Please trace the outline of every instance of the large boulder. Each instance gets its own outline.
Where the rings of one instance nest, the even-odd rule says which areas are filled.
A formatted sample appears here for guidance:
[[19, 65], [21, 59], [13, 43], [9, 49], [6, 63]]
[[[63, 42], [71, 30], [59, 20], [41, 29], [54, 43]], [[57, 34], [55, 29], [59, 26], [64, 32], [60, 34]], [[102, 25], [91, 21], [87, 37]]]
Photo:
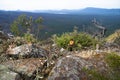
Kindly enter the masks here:
[[82, 73], [82, 69], [85, 67], [92, 66], [92, 64], [79, 57], [78, 57], [71, 55], [67, 55], [67, 56], [60, 59], [59, 59], [57, 63], [51, 72], [48, 78], [48, 80], [82, 80], [84, 78], [84, 74]]
[[6, 66], [0, 64], [0, 80], [21, 80], [21, 79], [19, 74], [9, 70]]
[[[94, 80], [90, 78], [95, 76], [93, 75], [88, 75], [88, 73], [84, 71], [84, 69], [90, 71], [94, 70], [101, 74], [105, 75], [107, 73], [108, 67], [104, 60], [104, 54], [100, 53], [102, 54], [97, 54], [89, 57], [79, 56], [80, 55], [83, 53], [73, 53], [71, 54], [72, 53], [66, 55], [66, 56], [59, 59], [58, 60], [55, 65], [51, 72], [50, 73], [48, 77], [48, 80]], [[95, 79], [96, 80], [99, 78]]]

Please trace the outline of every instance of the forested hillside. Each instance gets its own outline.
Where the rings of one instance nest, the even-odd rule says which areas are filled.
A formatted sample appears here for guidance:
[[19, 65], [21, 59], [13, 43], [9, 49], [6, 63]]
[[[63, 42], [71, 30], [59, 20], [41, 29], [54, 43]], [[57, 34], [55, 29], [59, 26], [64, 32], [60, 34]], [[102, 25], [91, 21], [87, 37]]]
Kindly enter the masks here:
[[77, 26], [79, 31], [89, 31], [87, 32], [91, 31], [94, 32], [95, 28], [96, 29], [92, 23], [92, 21], [95, 17], [97, 21], [98, 21], [100, 25], [104, 26], [106, 29], [107, 30], [106, 35], [108, 35], [114, 32], [115, 30], [120, 28], [120, 16], [118, 15], [102, 15], [98, 14], [100, 15], [95, 14], [97, 15], [88, 14], [84, 15], [86, 14], [57, 14], [41, 13], [33, 13], [29, 12], [15, 11], [0, 11], [0, 24], [2, 27], [2, 29], [6, 32], [10, 32], [10, 26], [17, 17], [23, 14], [24, 14], [30, 17], [31, 16], [32, 16], [34, 20], [35, 19], [39, 17], [42, 17], [43, 19], [43, 29], [42, 27], [41, 32], [40, 34], [42, 38], [46, 36], [47, 37], [52, 35], [53, 34], [57, 34], [65, 32], [68, 32], [73, 30], [74, 26]]

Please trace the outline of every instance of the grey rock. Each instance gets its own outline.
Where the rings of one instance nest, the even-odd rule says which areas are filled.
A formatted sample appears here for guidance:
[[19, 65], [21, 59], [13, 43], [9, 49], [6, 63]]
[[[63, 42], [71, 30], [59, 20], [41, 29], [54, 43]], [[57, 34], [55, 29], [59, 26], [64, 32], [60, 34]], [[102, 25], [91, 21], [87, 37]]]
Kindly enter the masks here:
[[16, 57], [16, 58], [20, 57], [27, 58], [39, 58], [43, 57], [47, 58], [49, 53], [49, 52], [41, 48], [36, 47], [35, 45], [29, 44], [23, 44], [25, 45], [18, 46], [14, 48], [9, 47], [9, 48], [6, 53], [8, 56], [12, 57]]
[[11, 48], [11, 46], [9, 46], [9, 49], [8, 49], [6, 54], [13, 55], [24, 55], [29, 53], [27, 52], [29, 52], [33, 49], [31, 47], [33, 46], [26, 44], [23, 45], [19, 46], [18, 46], [14, 48]]
[[21, 79], [19, 74], [11, 71], [5, 66], [4, 65], [0, 65], [0, 80], [20, 80]]
[[82, 69], [87, 65], [92, 65], [90, 63], [79, 57], [78, 57], [71, 55], [67, 55], [67, 56], [60, 59], [58, 61], [54, 68], [52, 70], [48, 78], [48, 80], [82, 80], [82, 77], [83, 73], [81, 73]]

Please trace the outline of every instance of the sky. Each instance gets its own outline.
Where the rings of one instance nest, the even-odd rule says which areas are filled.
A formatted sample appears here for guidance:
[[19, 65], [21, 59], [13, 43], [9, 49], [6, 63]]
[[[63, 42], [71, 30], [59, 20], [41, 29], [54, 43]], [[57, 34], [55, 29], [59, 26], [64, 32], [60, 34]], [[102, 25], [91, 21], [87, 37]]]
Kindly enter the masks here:
[[87, 7], [91, 7], [104, 8], [111, 9], [116, 8], [120, 8], [120, 0], [0, 0], [0, 10], [54, 10], [69, 9], [82, 9]]

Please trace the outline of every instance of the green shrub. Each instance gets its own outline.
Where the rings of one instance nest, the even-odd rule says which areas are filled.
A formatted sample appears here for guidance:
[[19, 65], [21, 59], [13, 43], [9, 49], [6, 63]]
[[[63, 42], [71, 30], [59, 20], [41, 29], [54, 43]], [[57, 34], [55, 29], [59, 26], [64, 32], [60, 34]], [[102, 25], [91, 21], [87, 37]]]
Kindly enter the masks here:
[[69, 46], [69, 42], [72, 38], [74, 40], [74, 44], [73, 48], [76, 49], [82, 49], [86, 47], [94, 47], [96, 45], [97, 41], [96, 40], [92, 38], [92, 36], [86, 33], [81, 32], [81, 33], [76, 32], [73, 32], [69, 33], [65, 33], [60, 36], [58, 36], [54, 37], [54, 42], [60, 47], [62, 47], [66, 49], [69, 47], [68, 44]]
[[72, 37], [68, 34], [70, 33], [65, 33], [60, 36], [57, 36], [55, 39], [55, 43], [60, 47], [67, 48], [67, 47], [69, 43], [69, 41]]
[[36, 42], [36, 40], [33, 36], [32, 34], [26, 33], [24, 34], [24, 38], [27, 43], [31, 43]]
[[111, 73], [109, 74], [111, 74], [110, 78], [112, 79], [110, 80], [119, 80], [120, 78], [120, 56], [115, 53], [110, 53], [106, 55], [105, 60], [109, 66], [111, 70]]
[[85, 68], [81, 69], [86, 73], [89, 79], [90, 80], [111, 80], [109, 78], [95, 70], [95, 69], [90, 70]]
[[119, 45], [120, 45], [120, 30], [116, 30], [113, 34], [109, 35], [105, 40], [107, 41], [105, 42], [111, 43], [115, 43]]
[[120, 71], [120, 56], [114, 53], [111, 53], [106, 55], [106, 59], [105, 59], [109, 66], [114, 69], [119, 69]]

